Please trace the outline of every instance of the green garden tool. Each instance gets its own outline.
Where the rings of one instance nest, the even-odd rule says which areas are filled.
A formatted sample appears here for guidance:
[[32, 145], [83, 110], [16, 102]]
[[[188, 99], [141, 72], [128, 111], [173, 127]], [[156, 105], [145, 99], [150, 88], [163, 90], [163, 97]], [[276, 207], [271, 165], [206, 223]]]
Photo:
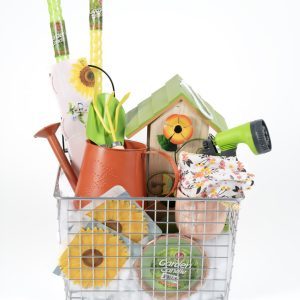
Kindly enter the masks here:
[[115, 96], [115, 87], [112, 79], [108, 73], [100, 67], [93, 65], [88, 66], [94, 69], [100, 71], [106, 75], [111, 84], [113, 92], [111, 94], [103, 93], [99, 90], [99, 86], [95, 86], [94, 98], [89, 108], [88, 117], [86, 127], [86, 132], [87, 138], [97, 145], [116, 148], [115, 147], [123, 148], [124, 142], [126, 122], [126, 116], [123, 105], [130, 95], [130, 93], [126, 94], [121, 101], [118, 101]]
[[201, 149], [201, 153], [209, 155], [236, 156], [236, 152], [238, 145], [242, 143], [247, 144], [253, 153], [257, 155], [266, 153], [271, 151], [272, 147], [271, 140], [267, 126], [263, 120], [258, 120], [218, 133], [215, 137], [211, 135], [207, 140], [203, 141], [203, 148]]
[[87, 124], [86, 128], [87, 138], [96, 144], [100, 146], [113, 147], [119, 147], [124, 145], [124, 141], [126, 120], [126, 115], [123, 106], [124, 102], [129, 98], [130, 94], [126, 94], [120, 102], [115, 98], [114, 93], [110, 94], [102, 93], [95, 97], [95, 98], [89, 109]]

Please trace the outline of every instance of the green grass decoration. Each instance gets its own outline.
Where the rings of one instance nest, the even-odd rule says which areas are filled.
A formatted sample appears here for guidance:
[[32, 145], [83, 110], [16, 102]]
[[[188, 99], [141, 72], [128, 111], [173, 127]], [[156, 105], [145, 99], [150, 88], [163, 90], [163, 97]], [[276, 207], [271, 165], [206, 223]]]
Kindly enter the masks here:
[[90, 106], [89, 110], [86, 130], [87, 138], [96, 144], [100, 146], [100, 145], [110, 147], [116, 142], [120, 142], [124, 146], [124, 142], [126, 119], [126, 115], [122, 105], [128, 98], [129, 94], [126, 95], [120, 102], [111, 94], [104, 93], [99, 95], [93, 102]]

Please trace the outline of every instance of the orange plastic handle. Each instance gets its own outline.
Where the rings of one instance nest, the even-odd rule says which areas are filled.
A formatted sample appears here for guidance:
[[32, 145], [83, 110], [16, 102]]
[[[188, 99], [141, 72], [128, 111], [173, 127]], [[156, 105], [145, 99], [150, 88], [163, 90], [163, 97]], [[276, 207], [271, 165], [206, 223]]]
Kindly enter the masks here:
[[174, 193], [177, 188], [179, 181], [180, 176], [179, 173], [177, 165], [173, 159], [167, 154], [159, 150], [151, 149], [145, 153], [147, 154], [145, 155], [156, 154], [160, 155], [163, 157], [169, 162], [173, 170], [175, 177], [172, 189], [171, 190], [168, 195], [164, 196], [167, 197]]

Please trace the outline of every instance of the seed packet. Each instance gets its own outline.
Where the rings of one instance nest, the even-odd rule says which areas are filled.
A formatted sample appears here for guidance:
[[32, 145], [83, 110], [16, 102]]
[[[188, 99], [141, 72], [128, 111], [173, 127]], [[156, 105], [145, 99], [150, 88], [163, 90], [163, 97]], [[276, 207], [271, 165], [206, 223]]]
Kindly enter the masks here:
[[[125, 278], [125, 280], [131, 277], [130, 274], [134, 262], [134, 258], [141, 252], [141, 245], [134, 243], [123, 235], [118, 234], [109, 228], [98, 222], [93, 221], [80, 229], [73, 237], [62, 253], [59, 259], [59, 264], [54, 272], [56, 275], [63, 276], [68, 282], [69, 287], [75, 291], [77, 290], [86, 291], [86, 299], [90, 299], [91, 293], [88, 292], [94, 290], [105, 291], [115, 291], [121, 279]], [[71, 228], [74, 230], [75, 226]]]
[[128, 238], [135, 243], [146, 244], [151, 240], [161, 235], [162, 231], [141, 207], [134, 200], [129, 198], [129, 194], [121, 186], [113, 187], [114, 191], [111, 190], [109, 194], [114, 193], [114, 198], [109, 199], [106, 195], [107, 199], [100, 199], [95, 201], [86, 208], [87, 212], [86, 215], [91, 219], [101, 223], [110, 228], [117, 234], [121, 234]]

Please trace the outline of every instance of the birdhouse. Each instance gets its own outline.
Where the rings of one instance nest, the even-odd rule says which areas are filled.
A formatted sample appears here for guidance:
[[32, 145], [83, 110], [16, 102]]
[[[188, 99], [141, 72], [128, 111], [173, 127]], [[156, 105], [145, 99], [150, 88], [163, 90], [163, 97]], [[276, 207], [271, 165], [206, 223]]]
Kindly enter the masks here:
[[[209, 134], [210, 128], [217, 132], [228, 129], [225, 119], [190, 86], [177, 74], [162, 87], [132, 110], [127, 113], [126, 137], [130, 138], [147, 126], [147, 144], [149, 148], [162, 151], [168, 154], [176, 161], [180, 151], [197, 152], [201, 146], [201, 140], [206, 139]], [[148, 190], [149, 196], [162, 196], [168, 194], [168, 190], [172, 185], [172, 178], [171, 169], [167, 161], [157, 155], [150, 155], [148, 161]]]

